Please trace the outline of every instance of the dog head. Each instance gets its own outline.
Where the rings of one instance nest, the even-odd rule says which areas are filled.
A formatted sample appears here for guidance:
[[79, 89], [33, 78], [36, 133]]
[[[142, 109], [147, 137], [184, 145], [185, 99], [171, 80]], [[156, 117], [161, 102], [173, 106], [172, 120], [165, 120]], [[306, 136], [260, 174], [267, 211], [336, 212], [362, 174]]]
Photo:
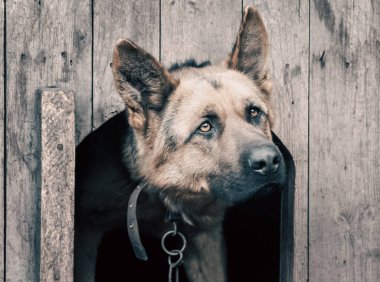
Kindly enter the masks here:
[[129, 40], [119, 39], [114, 50], [112, 66], [116, 87], [127, 107], [129, 124], [133, 130], [134, 146], [126, 146], [125, 156], [127, 164], [135, 180], [143, 180], [160, 189], [175, 191], [177, 198], [199, 196], [214, 197], [228, 203], [235, 203], [246, 199], [270, 184], [281, 184], [284, 180], [284, 164], [281, 154], [271, 139], [271, 131], [274, 121], [274, 114], [270, 103], [271, 83], [267, 67], [268, 55], [268, 36], [259, 13], [253, 7], [246, 7], [238, 35], [232, 51], [220, 66], [206, 66], [201, 68], [185, 67], [169, 72], [152, 56]]

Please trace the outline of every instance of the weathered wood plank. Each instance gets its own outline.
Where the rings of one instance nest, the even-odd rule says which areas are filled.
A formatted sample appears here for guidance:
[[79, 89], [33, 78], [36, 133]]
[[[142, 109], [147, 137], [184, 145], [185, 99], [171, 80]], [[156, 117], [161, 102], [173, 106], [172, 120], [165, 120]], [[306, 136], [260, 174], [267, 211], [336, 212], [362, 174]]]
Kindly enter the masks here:
[[5, 206], [4, 197], [4, 161], [4, 140], [3, 136], [4, 130], [4, 113], [5, 109], [4, 100], [4, 95], [5, 91], [4, 86], [4, 33], [4, 5], [3, 2], [0, 6], [0, 281], [4, 281], [4, 204]]
[[93, 115], [94, 129], [100, 126], [107, 120], [125, 108], [125, 106], [115, 89], [110, 64], [112, 61], [112, 51], [116, 42], [120, 38], [129, 38], [157, 58], [159, 58], [159, 26], [160, 22], [159, 15], [160, 1], [138, 0], [127, 1], [121, 0], [114, 0], [111, 5], [108, 1], [95, 1], [94, 12], [94, 66], [93, 70], [94, 82], [94, 113]]
[[241, 0], [226, 1], [221, 0], [189, 1], [164, 0], [161, 4], [161, 61], [168, 66], [172, 63], [179, 61], [184, 61], [190, 58], [194, 58], [200, 62], [209, 60], [213, 63], [218, 63], [225, 59], [227, 55], [231, 50], [237, 34], [241, 19], [242, 11], [242, 4]]
[[[276, 131], [291, 152], [296, 164], [296, 190], [294, 196], [290, 194], [289, 204], [282, 207], [290, 211], [288, 222], [293, 220], [293, 225], [283, 226], [282, 231], [287, 240], [292, 239], [288, 237], [294, 232], [294, 242], [282, 240], [282, 257], [281, 265], [282, 281], [307, 281], [307, 266], [308, 262], [307, 249], [308, 231], [307, 227], [308, 189], [308, 70], [308, 47], [309, 40], [308, 35], [309, 7], [308, 2], [292, 0], [282, 1], [267, 1], [261, 0], [254, 2], [254, 6], [259, 10], [266, 25], [270, 40], [270, 60], [270, 65], [273, 82], [273, 102], [275, 106], [277, 116], [276, 121]], [[289, 251], [293, 244], [293, 258]], [[292, 208], [294, 200], [294, 215]], [[248, 5], [251, 1], [244, 1]]]
[[67, 5], [67, 10], [65, 18], [65, 22], [63, 22], [64, 31], [68, 36], [66, 45], [63, 45], [67, 51], [66, 67], [70, 65], [68, 73], [69, 80], [57, 84], [61, 87], [67, 87], [75, 90], [75, 113], [76, 145], [92, 131], [92, 78], [91, 74], [92, 70], [92, 61], [91, 57], [92, 51], [92, 10], [91, 6], [93, 1], [89, 0], [78, 1], [72, 0], [59, 1], [55, 0], [55, 6]]
[[46, 89], [41, 91], [41, 186], [41, 220], [40, 259], [40, 281], [73, 281], [74, 225], [74, 195], [75, 147], [74, 93], [71, 91], [60, 90], [54, 89]]
[[310, 281], [380, 281], [380, 150], [380, 98], [379, 94], [380, 84], [380, 1], [329, 1], [325, 0], [311, 2], [310, 44], [311, 48], [310, 105], [310, 168]]
[[83, 1], [70, 0], [66, 1], [31, 1], [16, 0], [6, 1], [7, 21], [6, 29], [7, 37], [7, 87], [5, 91], [7, 99], [6, 128], [6, 149], [7, 161], [6, 180], [7, 186], [6, 213], [6, 281], [39, 281], [39, 273], [38, 257], [39, 249], [38, 243], [39, 231], [39, 202], [38, 189], [40, 182], [38, 128], [36, 120], [36, 89], [41, 86], [52, 85], [77, 89], [79, 93], [78, 108], [78, 129], [77, 140], [81, 139], [90, 129], [89, 125], [91, 109], [90, 97], [91, 89], [91, 57], [89, 52], [91, 44], [91, 8], [89, 0]]

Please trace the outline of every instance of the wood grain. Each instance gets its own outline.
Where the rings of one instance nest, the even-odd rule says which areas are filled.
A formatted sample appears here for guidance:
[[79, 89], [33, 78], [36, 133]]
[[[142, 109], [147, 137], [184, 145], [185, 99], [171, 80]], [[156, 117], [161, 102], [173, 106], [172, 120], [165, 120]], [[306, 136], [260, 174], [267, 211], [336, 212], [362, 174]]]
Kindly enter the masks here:
[[4, 281], [4, 219], [4, 204], [5, 206], [4, 197], [4, 160], [4, 117], [5, 113], [4, 96], [5, 91], [4, 86], [4, 34], [4, 5], [3, 2], [0, 6], [0, 135], [1, 133], [0, 140], [0, 281]]
[[7, 185], [6, 214], [6, 281], [39, 281], [39, 248], [38, 244], [39, 232], [39, 202], [38, 189], [40, 182], [38, 127], [36, 116], [37, 103], [36, 94], [37, 87], [51, 85], [76, 89], [79, 93], [77, 103], [78, 131], [77, 140], [81, 139], [90, 129], [91, 120], [89, 108], [91, 104], [90, 100], [91, 74], [91, 57], [88, 52], [91, 41], [91, 22], [89, 1], [29, 1], [16, 0], [6, 1], [7, 21], [6, 31], [7, 35], [7, 82], [6, 95], [7, 99], [6, 128], [6, 150], [7, 160], [6, 181]]
[[311, 1], [310, 46], [311, 46], [310, 101], [310, 281], [380, 281], [380, 149], [380, 98], [379, 94], [380, 84], [380, 1]]
[[219, 0], [210, 0], [200, 1], [188, 0], [184, 1], [168, 0], [163, 0], [161, 4], [161, 61], [169, 67], [171, 63], [184, 61], [190, 58], [194, 58], [199, 62], [209, 60], [213, 63], [218, 63], [226, 58], [231, 49], [237, 35], [241, 19], [242, 11], [242, 4], [240, 0], [227, 1]]
[[[283, 222], [287, 222], [289, 226], [282, 226], [283, 237], [281, 241], [282, 247], [281, 270], [282, 281], [307, 281], [307, 267], [308, 261], [307, 246], [308, 226], [307, 228], [308, 166], [308, 56], [308, 35], [309, 7], [308, 3], [303, 1], [288, 0], [286, 1], [255, 1], [254, 5], [260, 13], [268, 31], [270, 40], [270, 66], [273, 82], [273, 91], [272, 95], [276, 113], [276, 122], [275, 131], [286, 145], [293, 156], [296, 166], [296, 190], [289, 194], [288, 204], [283, 207], [288, 213], [289, 219], [283, 218]], [[244, 4], [248, 4], [251, 2], [246, 0]], [[293, 203], [295, 212], [293, 213]]]
[[128, 38], [149, 52], [158, 59], [159, 57], [159, 46], [160, 14], [159, 10], [160, 4], [159, 0], [150, 1], [148, 0], [133, 0], [129, 1], [119, 0], [114, 0], [111, 5], [108, 1], [95, 1], [94, 12], [94, 67], [93, 71], [94, 79], [94, 95], [93, 99], [94, 107], [93, 121], [94, 125], [94, 129], [98, 127], [111, 117], [124, 110], [125, 106], [115, 89], [110, 64], [112, 61], [112, 52], [118, 38]]
[[75, 184], [74, 180], [75, 168], [75, 142], [74, 93], [71, 91], [59, 90], [54, 89], [46, 89], [41, 91], [41, 192], [41, 218], [40, 261], [40, 281], [73, 281], [74, 228], [74, 188]]

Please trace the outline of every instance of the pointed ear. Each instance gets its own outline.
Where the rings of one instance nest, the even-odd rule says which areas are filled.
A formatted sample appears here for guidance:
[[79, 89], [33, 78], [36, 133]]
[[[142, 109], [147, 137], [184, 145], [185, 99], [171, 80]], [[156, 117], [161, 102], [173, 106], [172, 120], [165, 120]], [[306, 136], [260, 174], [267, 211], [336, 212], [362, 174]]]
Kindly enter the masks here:
[[238, 70], [244, 73], [252, 79], [261, 89], [265, 93], [269, 94], [271, 91], [271, 82], [267, 65], [268, 63], [269, 45], [268, 36], [263, 22], [259, 13], [251, 6], [246, 6], [244, 12], [242, 21], [236, 41], [231, 54], [227, 59], [227, 64], [229, 68]]
[[170, 93], [174, 90], [178, 83], [170, 75], [160, 63], [150, 54], [129, 40], [123, 39], [119, 39], [114, 49], [112, 66], [114, 79], [117, 90], [119, 94], [127, 106], [129, 115], [129, 121], [132, 127], [139, 129], [143, 128], [150, 111], [159, 112], [164, 106]]

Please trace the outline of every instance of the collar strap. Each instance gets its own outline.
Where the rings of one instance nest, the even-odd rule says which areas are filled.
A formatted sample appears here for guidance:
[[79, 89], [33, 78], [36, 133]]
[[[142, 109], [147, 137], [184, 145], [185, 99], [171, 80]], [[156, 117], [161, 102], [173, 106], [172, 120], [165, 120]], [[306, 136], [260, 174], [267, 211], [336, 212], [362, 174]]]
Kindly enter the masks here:
[[129, 199], [128, 206], [127, 217], [128, 235], [136, 257], [141, 260], [147, 261], [148, 257], [144, 247], [142, 244], [140, 237], [136, 212], [137, 206], [138, 196], [145, 186], [146, 185], [138, 185], [134, 190], [131, 195]]

